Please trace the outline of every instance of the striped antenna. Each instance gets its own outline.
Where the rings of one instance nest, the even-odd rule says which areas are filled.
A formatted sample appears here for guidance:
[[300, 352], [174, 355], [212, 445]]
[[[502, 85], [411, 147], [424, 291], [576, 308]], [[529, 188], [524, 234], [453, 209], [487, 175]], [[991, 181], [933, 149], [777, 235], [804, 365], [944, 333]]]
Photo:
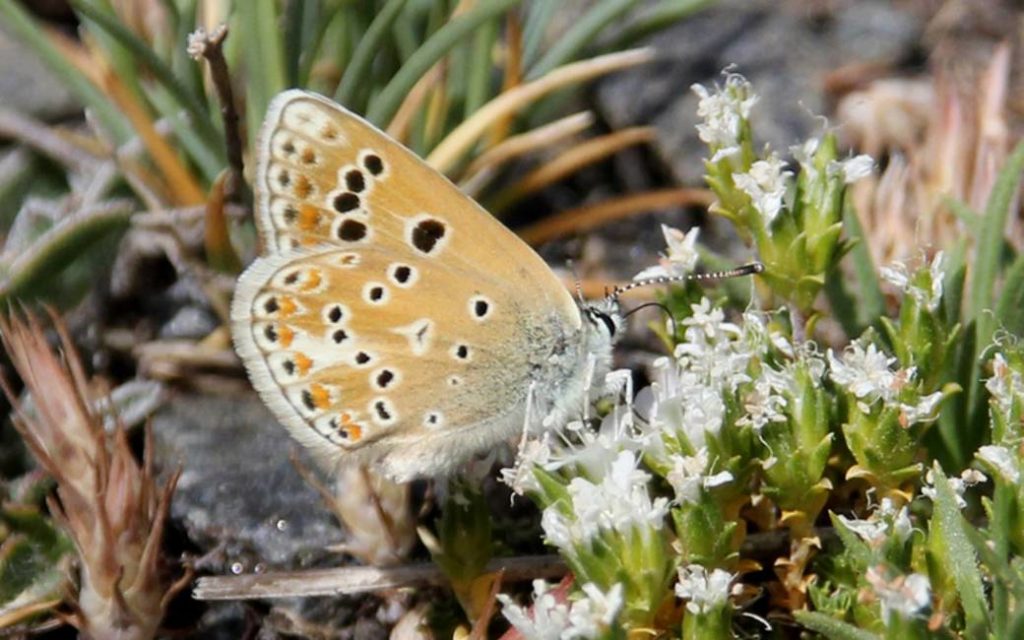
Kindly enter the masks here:
[[683, 276], [663, 276], [635, 281], [625, 285], [616, 287], [607, 296], [608, 301], [617, 299], [619, 295], [636, 288], [653, 285], [666, 284], [685, 281], [698, 281], [719, 280], [738, 277], [742, 277], [762, 273], [765, 266], [759, 262], [754, 262], [731, 269], [722, 271], [690, 274]]

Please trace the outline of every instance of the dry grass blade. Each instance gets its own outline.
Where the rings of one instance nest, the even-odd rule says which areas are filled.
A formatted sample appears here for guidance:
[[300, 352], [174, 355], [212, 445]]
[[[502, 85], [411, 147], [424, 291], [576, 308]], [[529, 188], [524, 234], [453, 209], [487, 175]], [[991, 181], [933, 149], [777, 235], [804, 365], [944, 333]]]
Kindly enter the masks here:
[[16, 316], [0, 319], [3, 345], [32, 399], [32, 409], [18, 397], [5, 379], [0, 384], [15, 409], [15, 426], [41, 465], [57, 481], [56, 498], [49, 501], [51, 512], [74, 540], [80, 563], [80, 589], [70, 621], [88, 638], [146, 639], [155, 636], [168, 599], [180, 585], [167, 585], [159, 562], [164, 523], [177, 476], [173, 476], [161, 490], [156, 484], [149, 454], [143, 465], [138, 465], [122, 428], [109, 437], [103, 427], [103, 417], [89, 407], [96, 406], [80, 361], [62, 325], [55, 319], [63, 353], [63, 361], [49, 346], [40, 323], [29, 313], [24, 320]]
[[[446, 584], [446, 578], [439, 567], [433, 562], [395, 567], [342, 567], [329, 569], [227, 576], [211, 576], [198, 578], [192, 596], [198, 600], [226, 600], [338, 595], [368, 593], [398, 588]], [[485, 573], [503, 571], [502, 578], [506, 582], [565, 576], [567, 568], [559, 556], [546, 555], [494, 559], [485, 566]]]
[[112, 72], [108, 70], [103, 75], [103, 86], [106, 92], [121, 110], [141, 139], [154, 163], [169, 184], [168, 193], [176, 205], [181, 206], [195, 205], [204, 202], [205, 196], [192, 175], [180, 160], [176, 152], [157, 131], [153, 121], [142, 107]]
[[643, 48], [599, 56], [591, 59], [562, 66], [532, 82], [518, 86], [493, 99], [453, 130], [433, 151], [426, 162], [442, 173], [448, 171], [471, 146], [492, 126], [544, 95], [564, 86], [585, 81], [620, 70], [648, 62], [654, 58], [652, 49]]
[[465, 171], [465, 178], [460, 181], [460, 188], [471, 196], [479, 192], [483, 187], [497, 172], [501, 166], [513, 159], [557, 144], [589, 128], [594, 122], [593, 112], [583, 111], [560, 119], [515, 136], [510, 137], [489, 149], [472, 161]]
[[709, 206], [714, 198], [709, 190], [686, 188], [653, 191], [617, 198], [568, 210], [540, 221], [517, 231], [521, 238], [531, 245], [538, 245], [548, 241], [574, 233], [581, 233], [615, 220], [654, 210], [684, 206]]
[[625, 148], [638, 144], [650, 142], [654, 139], [656, 129], [649, 127], [633, 127], [602, 136], [576, 145], [545, 164], [530, 172], [519, 181], [501, 192], [493, 201], [492, 210], [499, 213], [515, 202], [552, 184], [570, 175], [584, 167], [598, 162]]
[[427, 72], [414, 86], [400, 106], [387, 128], [387, 134], [398, 140], [406, 140], [409, 128], [420, 107], [432, 88], [436, 86], [442, 79], [444, 71], [443, 63], [438, 63]]

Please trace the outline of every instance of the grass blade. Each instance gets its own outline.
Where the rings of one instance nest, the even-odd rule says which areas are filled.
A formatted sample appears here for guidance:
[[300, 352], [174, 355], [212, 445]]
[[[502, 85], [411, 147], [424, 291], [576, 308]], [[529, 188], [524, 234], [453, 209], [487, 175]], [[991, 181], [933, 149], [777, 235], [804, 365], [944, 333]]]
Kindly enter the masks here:
[[213, 124], [205, 104], [174, 76], [173, 72], [155, 53], [150, 47], [136, 36], [113, 16], [97, 9], [79, 0], [75, 0], [72, 5], [75, 10], [88, 18], [107, 33], [134, 56], [136, 63], [140, 64], [151, 72], [156, 80], [165, 87], [181, 108], [187, 110], [194, 127], [198, 128], [200, 136], [211, 143], [221, 137]]
[[123, 143], [132, 137], [133, 133], [130, 127], [98, 88], [83, 75], [75, 64], [60, 52], [43, 28], [36, 23], [19, 4], [10, 0], [0, 0], [0, 18], [4, 24], [36, 54], [61, 82], [67, 86], [85, 106], [93, 111], [105, 130], [118, 144]]
[[439, 60], [463, 39], [489, 20], [494, 19], [518, 4], [521, 0], [493, 0], [490, 2], [481, 4], [438, 29], [402, 66], [392, 79], [384, 88], [368, 112], [368, 119], [379, 126], [386, 125], [394, 115], [407, 94], [421, 77]]
[[536, 99], [555, 90], [571, 84], [584, 82], [593, 78], [650, 61], [654, 54], [650, 49], [636, 49], [601, 56], [563, 66], [534, 81], [516, 87], [496, 97], [454, 129], [429, 155], [426, 162], [443, 173], [457, 163], [461, 157], [487, 130], [493, 123], [519, 111]]
[[352, 58], [346, 67], [334, 96], [336, 101], [347, 106], [351, 105], [358, 87], [371, 83], [370, 73], [371, 65], [385, 38], [391, 30], [392, 26], [404, 7], [407, 0], [387, 0], [367, 29], [355, 48]]
[[605, 0], [595, 7], [586, 12], [584, 16], [568, 29], [528, 72], [527, 79], [532, 80], [539, 78], [553, 69], [575, 58], [586, 45], [592, 42], [603, 29], [636, 6], [635, 0]]

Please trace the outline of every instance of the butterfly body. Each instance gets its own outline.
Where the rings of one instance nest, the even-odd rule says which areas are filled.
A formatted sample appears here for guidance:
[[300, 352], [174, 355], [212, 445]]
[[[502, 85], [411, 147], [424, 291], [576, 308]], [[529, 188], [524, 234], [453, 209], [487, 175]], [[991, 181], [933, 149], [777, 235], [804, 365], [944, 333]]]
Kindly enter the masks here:
[[232, 331], [237, 349], [260, 395], [293, 436], [329, 464], [352, 462], [371, 464], [397, 480], [444, 473], [477, 451], [486, 450], [523, 428], [527, 405], [538, 416], [579, 412], [586, 401], [588, 383], [583, 372], [600, 374], [608, 365], [612, 341], [620, 321], [613, 301], [596, 307], [578, 304], [537, 254], [415, 155], [359, 117], [318, 95], [294, 90], [279, 95], [271, 105], [259, 139], [255, 183], [257, 224], [265, 251], [240, 278], [232, 306]]

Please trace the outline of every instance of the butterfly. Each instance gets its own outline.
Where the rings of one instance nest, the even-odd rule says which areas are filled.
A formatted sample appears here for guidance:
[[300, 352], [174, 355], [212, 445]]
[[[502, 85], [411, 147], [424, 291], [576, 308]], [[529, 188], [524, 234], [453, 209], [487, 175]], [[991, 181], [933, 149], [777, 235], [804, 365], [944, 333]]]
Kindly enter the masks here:
[[527, 245], [437, 171], [367, 121], [320, 95], [291, 89], [273, 99], [258, 139], [254, 184], [256, 224], [265, 250], [238, 279], [231, 311], [233, 341], [257, 392], [279, 421], [324, 464], [363, 463], [399, 481], [448, 473], [476, 452], [488, 450], [522, 430], [528, 409], [537, 416], [578, 413], [588, 400], [589, 379], [599, 380], [610, 365], [611, 349], [623, 322], [615, 296], [593, 303], [577, 302], [543, 260]]
[[[612, 347], [624, 326], [617, 295], [636, 286], [675, 281], [681, 277], [658, 277], [632, 283], [593, 303], [574, 300], [543, 259], [448, 180], [386, 134], [329, 99], [302, 90], [288, 90], [273, 99], [258, 138], [255, 186], [255, 218], [265, 251], [239, 278], [230, 312], [234, 344], [258, 393], [280, 422], [326, 466], [348, 463], [368, 465], [398, 481], [446, 474], [475, 453], [488, 450], [521, 430], [528, 414], [553, 421], [584, 412], [592, 383], [610, 369]], [[755, 263], [732, 271], [690, 276], [686, 279], [720, 278], [761, 272]]]

